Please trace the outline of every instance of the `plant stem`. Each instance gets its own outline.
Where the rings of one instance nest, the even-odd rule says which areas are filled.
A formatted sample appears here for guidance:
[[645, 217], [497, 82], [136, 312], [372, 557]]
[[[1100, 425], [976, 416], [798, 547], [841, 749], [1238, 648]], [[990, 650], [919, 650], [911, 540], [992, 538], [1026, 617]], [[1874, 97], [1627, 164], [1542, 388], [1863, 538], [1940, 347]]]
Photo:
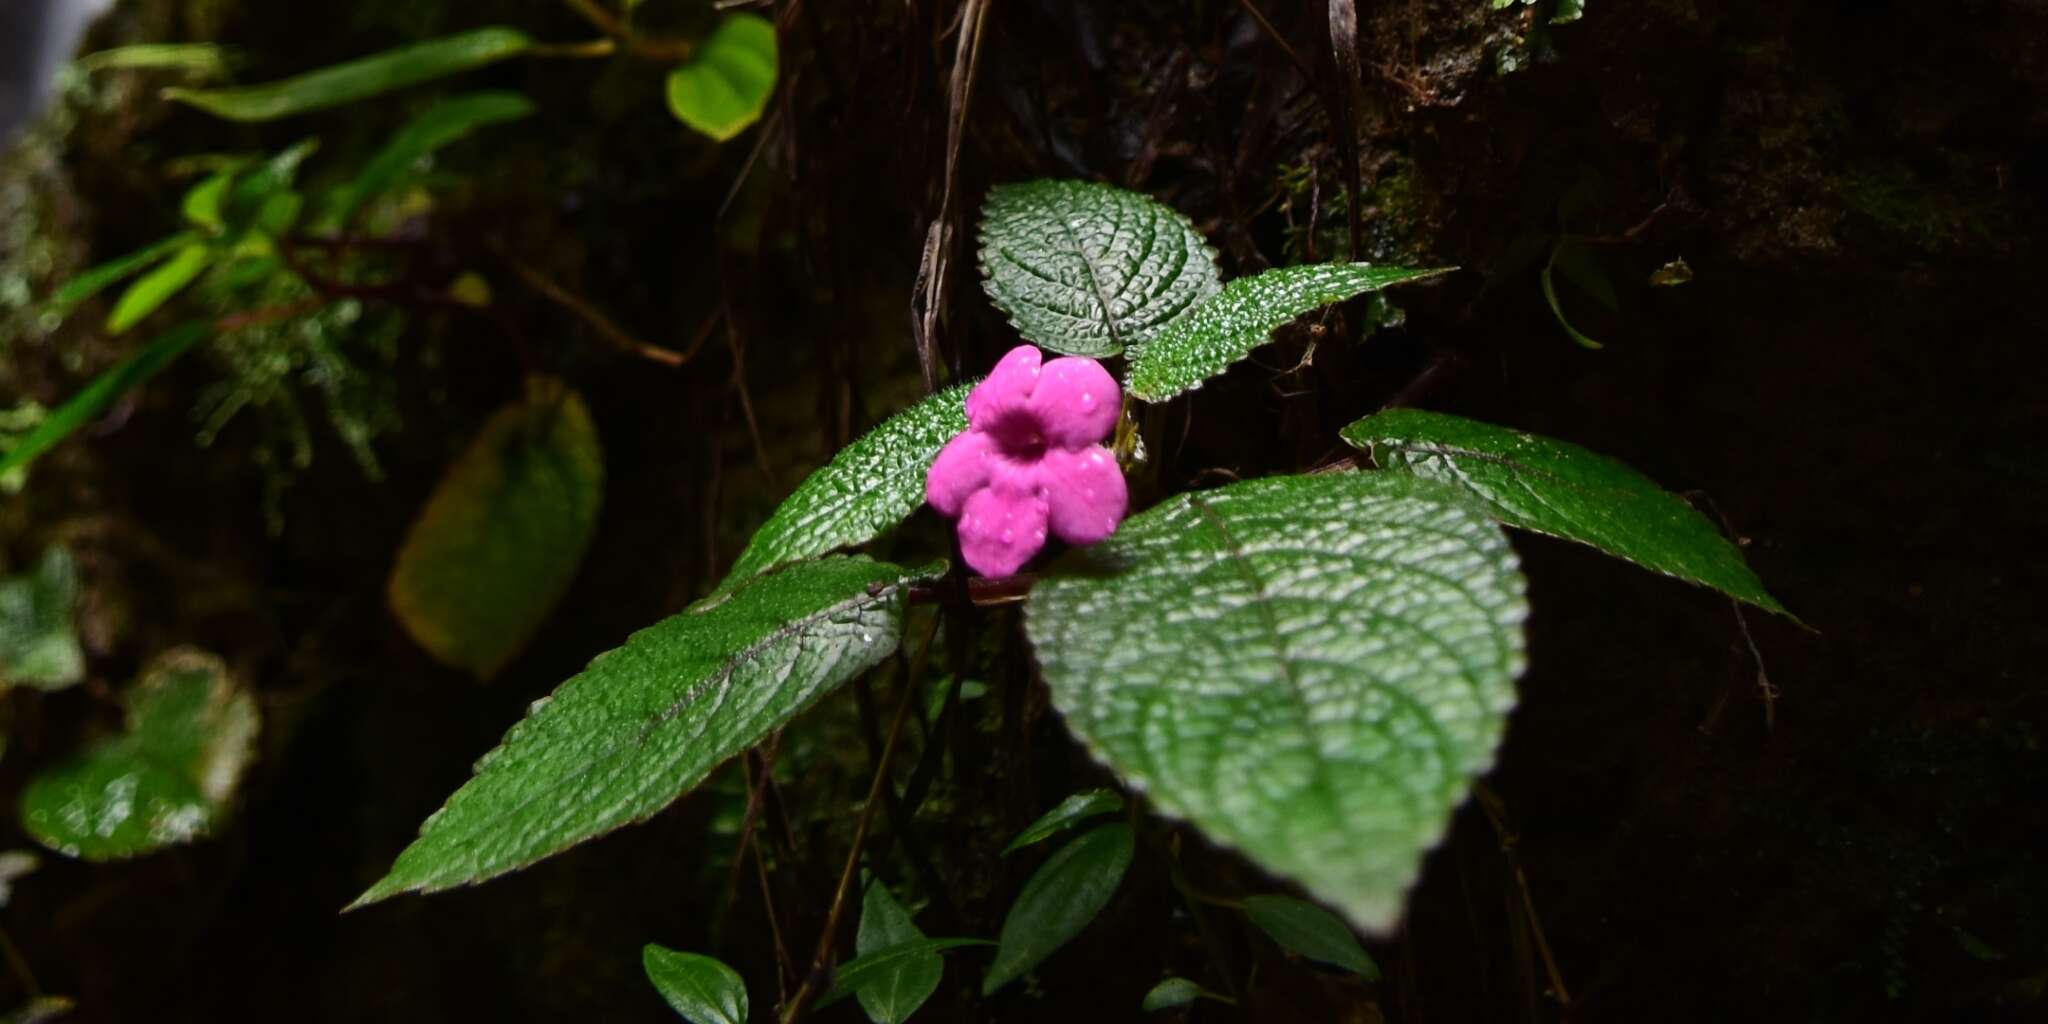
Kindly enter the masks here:
[[905, 694], [895, 714], [857, 824], [850, 851], [836, 889], [808, 972], [800, 984], [796, 993], [785, 1005], [780, 1018], [782, 1024], [792, 1024], [801, 1017], [811, 998], [816, 994], [817, 984], [833, 946], [837, 926], [844, 909], [847, 895], [857, 871], [861, 849], [876, 808], [881, 799], [882, 787], [888, 783], [888, 766], [912, 705], [916, 702], [914, 681], [908, 681]]

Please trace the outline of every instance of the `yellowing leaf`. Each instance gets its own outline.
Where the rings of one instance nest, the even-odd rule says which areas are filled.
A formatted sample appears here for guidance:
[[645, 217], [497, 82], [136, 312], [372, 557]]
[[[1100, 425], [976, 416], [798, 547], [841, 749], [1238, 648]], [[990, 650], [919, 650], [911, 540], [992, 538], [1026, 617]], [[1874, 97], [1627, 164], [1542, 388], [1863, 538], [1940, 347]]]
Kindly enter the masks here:
[[440, 662], [489, 678], [514, 657], [568, 589], [596, 526], [603, 490], [602, 454], [596, 430], [583, 399], [558, 379], [531, 377], [527, 397], [498, 411], [445, 475], [412, 526], [401, 549], [387, 589], [390, 606], [412, 637]]
[[777, 42], [773, 23], [754, 14], [735, 14], [721, 23], [691, 61], [675, 69], [669, 77], [666, 91], [670, 109], [680, 121], [717, 141], [728, 140], [759, 119], [773, 90], [777, 74]]

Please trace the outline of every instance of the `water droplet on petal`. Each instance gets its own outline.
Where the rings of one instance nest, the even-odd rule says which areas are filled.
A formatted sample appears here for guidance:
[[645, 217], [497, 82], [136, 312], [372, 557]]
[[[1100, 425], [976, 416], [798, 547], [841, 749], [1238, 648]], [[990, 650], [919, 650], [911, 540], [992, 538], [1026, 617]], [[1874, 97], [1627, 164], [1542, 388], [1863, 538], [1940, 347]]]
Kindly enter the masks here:
[[1096, 401], [1092, 393], [1084, 391], [1080, 397], [1080, 402], [1083, 409], [1092, 409]]
[[1082, 495], [1085, 500], [1093, 500], [1097, 494], [1094, 488], [1083, 488]]
[[1001, 534], [1001, 539], [1004, 544], [1014, 543], [1014, 531], [1010, 529], [1004, 529]]

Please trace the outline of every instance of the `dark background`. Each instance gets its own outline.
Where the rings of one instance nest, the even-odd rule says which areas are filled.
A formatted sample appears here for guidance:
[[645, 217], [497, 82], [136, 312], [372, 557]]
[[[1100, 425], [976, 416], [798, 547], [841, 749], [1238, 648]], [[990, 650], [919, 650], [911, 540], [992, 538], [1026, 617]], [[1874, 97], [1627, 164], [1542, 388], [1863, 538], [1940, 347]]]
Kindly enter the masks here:
[[[1030, 984], [978, 1001], [979, 954], [959, 953], [922, 1020], [1125, 1020], [1168, 973], [1241, 995], [1242, 1010], [1203, 1003], [1187, 1020], [1473, 1021], [1983, 1021], [2048, 1019], [2048, 867], [2041, 590], [2048, 578], [2041, 238], [2048, 160], [2048, 7], [2031, 0], [1826, 3], [1592, 0], [1584, 21], [1543, 32], [1532, 11], [1488, 12], [1481, 0], [1362, 3], [1356, 128], [1366, 257], [1461, 265], [1460, 274], [1394, 295], [1405, 322], [1373, 332], [1363, 303], [1323, 320], [1312, 364], [1295, 370], [1312, 332], [1300, 327], [1174, 409], [1148, 438], [1164, 489], [1311, 466], [1339, 456], [1335, 429], [1393, 399], [1515, 426], [1609, 452], [1722, 515], [1770, 589], [1813, 629], [1750, 613], [1765, 682], [1727, 600], [1563, 543], [1517, 536], [1532, 588], [1531, 665], [1491, 787], [1509, 833], [1471, 804], [1430, 860], [1403, 930], [1371, 945], [1387, 977], [1372, 987], [1289, 961], [1232, 915], [1205, 910], [1209, 947], [1168, 881], [1158, 825], [1115, 903]], [[955, 3], [856, 0], [782, 8], [784, 88], [770, 123], [720, 148], [685, 135], [660, 107], [658, 66], [519, 61], [471, 77], [531, 93], [543, 112], [450, 162], [474, 181], [432, 220], [449, 265], [516, 252], [659, 345], [712, 341], [677, 371], [622, 358], [539, 297], [500, 287], [550, 364], [588, 395], [608, 449], [606, 519], [573, 593], [523, 657], [487, 688], [431, 664], [382, 609], [390, 553], [438, 473], [492, 407], [516, 394], [520, 368], [488, 323], [420, 312], [391, 368], [403, 427], [378, 443], [388, 476], [370, 483], [331, 439], [277, 492], [256, 416], [197, 448], [186, 411], [220, 366], [192, 359], [42, 465], [0, 516], [12, 565], [63, 539], [85, 564], [94, 683], [49, 697], [13, 693], [0, 793], [111, 720], [109, 688], [162, 646], [190, 641], [221, 652], [263, 697], [267, 735], [238, 820], [216, 839], [117, 866], [45, 861], [0, 916], [45, 989], [79, 999], [78, 1020], [665, 1019], [637, 964], [642, 942], [718, 953], [743, 971], [764, 1014], [777, 986], [754, 881], [723, 914], [725, 780], [653, 820], [487, 886], [339, 915], [528, 703], [605, 648], [698, 595], [801, 472], [917, 392], [910, 282], [942, 189]], [[1231, 2], [995, 0], [961, 155], [955, 218], [965, 237], [988, 184], [1039, 176], [1087, 177], [1144, 189], [1191, 215], [1235, 274], [1342, 251], [1346, 136], [1323, 3], [1261, 3], [1308, 77]], [[60, 110], [71, 131], [32, 133], [0, 172], [11, 224], [0, 258], [37, 287], [167, 232], [177, 214], [159, 165], [178, 153], [280, 146], [317, 131], [341, 154], [375, 144], [404, 106], [383, 101], [265, 129], [224, 126], [117, 82]], [[1070, 790], [1102, 779], [1050, 715], [1005, 614], [981, 623], [1006, 668], [948, 734], [957, 773], [906, 837], [884, 828], [882, 875], [907, 880], [902, 849], [925, 849], [939, 880], [927, 932], [992, 935], [1035, 859], [995, 860], [1001, 842]], [[590, 34], [557, 5], [129, 3], [87, 43], [217, 37], [249, 51], [253, 81], [476, 24], [513, 23], [549, 40]], [[779, 919], [793, 948], [813, 942], [870, 764], [852, 694], [817, 711], [806, 774], [782, 781], [789, 828], [772, 838]], [[53, 403], [125, 350], [70, 326], [0, 347], [0, 388]], [[1605, 349], [1575, 347], [1537, 288], [1544, 239], [1582, 235], [1622, 299], [1614, 315], [1567, 287], [1567, 315]], [[981, 297], [960, 249], [937, 348], [948, 367], [976, 373], [1015, 339]], [[1206, 892], [1267, 892], [1273, 884], [1181, 829], [1183, 869]], [[1649, 273], [1682, 256], [1692, 283], [1653, 289]], [[1503, 47], [1526, 53], [1523, 70], [1496, 72]], [[0, 847], [27, 845], [8, 813]]]

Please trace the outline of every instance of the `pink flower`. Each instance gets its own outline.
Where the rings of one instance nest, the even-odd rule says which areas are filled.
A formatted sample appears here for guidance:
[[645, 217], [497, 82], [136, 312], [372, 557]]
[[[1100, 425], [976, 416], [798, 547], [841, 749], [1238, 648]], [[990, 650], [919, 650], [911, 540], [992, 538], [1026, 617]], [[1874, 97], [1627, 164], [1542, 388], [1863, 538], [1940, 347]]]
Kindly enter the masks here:
[[927, 474], [927, 502], [941, 514], [958, 520], [957, 531], [966, 564], [982, 575], [1014, 574], [1044, 546], [1048, 530], [1070, 544], [1089, 545], [1109, 537], [1124, 516], [1128, 498], [1125, 482], [1113, 454], [1099, 443], [1111, 433], [1120, 412], [1121, 396], [1118, 384], [1096, 360], [1067, 356], [1043, 363], [1038, 347], [1023, 345], [1012, 349], [965, 399], [970, 428], [947, 443]]

